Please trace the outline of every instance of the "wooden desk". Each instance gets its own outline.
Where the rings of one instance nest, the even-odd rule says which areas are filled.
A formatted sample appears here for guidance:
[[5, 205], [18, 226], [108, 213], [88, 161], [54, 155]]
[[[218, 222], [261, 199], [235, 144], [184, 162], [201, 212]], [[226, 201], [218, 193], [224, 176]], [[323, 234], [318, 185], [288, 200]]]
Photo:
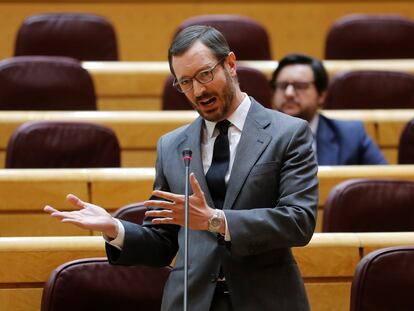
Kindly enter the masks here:
[[[0, 303], [2, 310], [11, 311], [21, 310], [28, 311], [39, 311], [43, 285], [55, 267], [66, 262], [81, 258], [104, 256], [104, 243], [102, 237], [15, 237], [11, 238], [0, 238]], [[414, 241], [414, 233], [348, 233], [344, 234], [327, 233], [323, 234], [315, 234], [309, 244], [305, 247], [292, 249], [302, 273], [313, 311], [349, 310], [349, 300], [352, 277], [357, 264], [367, 250], [383, 247], [401, 245], [412, 245]]]
[[[161, 110], [161, 97], [163, 90], [165, 81], [170, 72], [167, 62], [84, 62], [82, 66], [91, 73], [94, 81], [98, 99], [98, 110]], [[414, 60], [325, 60], [324, 64], [331, 78], [341, 72], [352, 70], [373, 70], [400, 71], [414, 74]], [[256, 68], [264, 73], [269, 79], [277, 66], [277, 61], [240, 61], [240, 65]]]
[[[51, 235], [55, 236], [72, 235], [90, 235], [94, 234], [71, 225], [62, 224], [42, 211], [44, 205], [48, 204], [61, 209], [69, 209], [64, 199], [68, 193], [76, 194], [82, 199], [101, 206], [111, 211], [129, 203], [142, 201], [147, 199], [151, 192], [155, 173], [153, 168], [121, 168], [119, 169], [20, 169], [0, 170], [0, 228], [0, 236], [42, 236]], [[323, 217], [323, 206], [330, 190], [340, 182], [353, 178], [386, 178], [414, 180], [414, 165], [390, 165], [388, 166], [321, 166], [318, 171], [320, 195], [317, 227], [316, 231], [320, 231]]]
[[[2, 111], [0, 115], [0, 160], [0, 167], [4, 167], [6, 146], [13, 131], [24, 122], [36, 120], [53, 120], [93, 122], [108, 126], [114, 130], [120, 142], [122, 153], [122, 167], [153, 167], [155, 162], [157, 141], [161, 135], [190, 122], [196, 118], [197, 113], [193, 111], [120, 111], [64, 112], [46, 112], [42, 111], [24, 112], [8, 112]], [[329, 117], [346, 120], [363, 120], [368, 133], [379, 145], [390, 163], [396, 163], [398, 146], [400, 133], [407, 122], [414, 117], [414, 109], [412, 110], [346, 110], [338, 111], [332, 110], [323, 112]]]

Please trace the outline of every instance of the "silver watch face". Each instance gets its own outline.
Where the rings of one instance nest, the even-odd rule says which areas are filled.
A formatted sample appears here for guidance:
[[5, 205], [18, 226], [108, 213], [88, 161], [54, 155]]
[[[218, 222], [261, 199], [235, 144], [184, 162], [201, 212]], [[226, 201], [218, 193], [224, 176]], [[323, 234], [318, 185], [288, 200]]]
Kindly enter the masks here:
[[218, 217], [213, 217], [211, 220], [211, 226], [215, 228], [219, 228], [221, 224], [221, 219]]
[[209, 221], [209, 231], [213, 232], [217, 232], [220, 228], [221, 224], [221, 220], [219, 216], [218, 215], [214, 215]]

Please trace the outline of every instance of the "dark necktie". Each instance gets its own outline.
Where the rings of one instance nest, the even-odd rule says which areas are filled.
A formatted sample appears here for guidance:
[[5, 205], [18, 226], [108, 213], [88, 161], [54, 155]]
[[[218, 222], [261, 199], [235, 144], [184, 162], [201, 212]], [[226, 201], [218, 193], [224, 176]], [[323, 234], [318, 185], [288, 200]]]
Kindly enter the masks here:
[[206, 178], [210, 193], [214, 202], [215, 208], [222, 209], [226, 193], [225, 176], [227, 172], [229, 165], [229, 160], [230, 156], [228, 134], [228, 128], [230, 124], [229, 120], [224, 120], [217, 123], [216, 127], [220, 132], [215, 141], [214, 146], [212, 161], [211, 165], [206, 175]]

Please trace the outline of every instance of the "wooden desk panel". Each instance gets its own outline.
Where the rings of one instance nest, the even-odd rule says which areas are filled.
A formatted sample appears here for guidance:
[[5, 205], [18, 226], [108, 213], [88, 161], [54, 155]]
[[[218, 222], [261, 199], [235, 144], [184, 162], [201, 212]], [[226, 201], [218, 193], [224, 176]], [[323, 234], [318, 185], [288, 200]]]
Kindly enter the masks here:
[[[104, 256], [104, 243], [102, 237], [41, 237], [33, 238], [0, 238], [0, 303], [2, 307], [7, 306], [7, 310], [17, 310], [38, 311], [40, 307], [42, 288], [52, 270], [64, 262], [80, 258]], [[315, 234], [307, 247], [293, 249], [299, 266], [304, 275], [305, 286], [311, 303], [312, 309], [316, 311], [335, 310], [345, 311], [349, 309], [350, 288], [352, 279], [350, 270], [355, 268], [358, 261], [362, 258], [359, 251], [376, 246], [380, 240], [383, 247], [401, 245], [409, 245], [414, 243], [414, 233], [381, 233], [377, 234], [355, 233], [327, 233], [323, 234]], [[345, 278], [342, 269], [332, 270], [334, 266], [341, 267], [336, 261], [339, 257], [342, 264], [349, 268]]]
[[[189, 123], [197, 117], [197, 113], [193, 111], [119, 111], [106, 112], [102, 111], [84, 112], [45, 112], [41, 111], [23, 112], [2, 111], [0, 117], [0, 159], [4, 159], [6, 147], [10, 136], [17, 127], [27, 121], [40, 120], [52, 120], [93, 122], [107, 126], [114, 130], [120, 142], [122, 154], [122, 167], [151, 167], [155, 164], [156, 152], [156, 144], [160, 136], [176, 128]], [[329, 117], [344, 120], [363, 120], [368, 133], [379, 145], [391, 163], [396, 163], [396, 157], [400, 133], [402, 129], [408, 121], [414, 118], [414, 109], [412, 110], [392, 110], [388, 111], [380, 110], [332, 110], [322, 112]], [[4, 160], [0, 164], [4, 166]]]
[[310, 304], [312, 310], [323, 311], [350, 311], [350, 299], [351, 287], [352, 279], [344, 281], [339, 281], [325, 282], [325, 284], [322, 280], [315, 282], [307, 282], [305, 279], [305, 286]]
[[385, 178], [409, 180], [414, 180], [414, 165], [365, 165], [363, 166], [320, 166], [318, 171], [319, 185], [319, 205], [322, 206], [326, 200], [330, 191], [335, 185], [348, 179], [363, 178]]
[[[0, 201], [0, 236], [47, 235], [64, 235], [93, 234], [90, 232], [82, 231], [66, 224], [62, 226], [56, 219], [48, 219], [42, 211], [45, 204], [49, 204], [58, 208], [64, 209], [69, 208], [65, 201], [67, 193], [73, 193], [90, 202], [101, 206], [111, 211], [129, 203], [142, 201], [147, 199], [151, 192], [155, 171], [151, 168], [120, 168], [118, 169], [71, 169], [49, 170], [0, 170], [0, 184], [7, 188], [4, 195], [7, 199]], [[331, 189], [340, 182], [353, 178], [388, 178], [414, 180], [414, 165], [390, 165], [386, 166], [320, 166], [318, 171], [320, 193], [319, 210], [316, 232], [321, 231], [321, 225], [323, 217], [323, 206]], [[26, 194], [30, 194], [30, 201], [26, 196], [22, 196], [22, 188]], [[27, 224], [20, 227], [14, 224]]]
[[[167, 62], [83, 62], [83, 67], [90, 72], [94, 81], [98, 99], [98, 110], [162, 110], [161, 98], [166, 78], [170, 74], [169, 67]], [[323, 62], [327, 70], [330, 77], [342, 72], [353, 70], [371, 70], [402, 71], [410, 74], [414, 74], [414, 60], [324, 60]], [[261, 71], [270, 79], [273, 72], [277, 66], [277, 61], [239, 61], [240, 65], [256, 68]]]
[[64, 262], [81, 258], [105, 256], [104, 245], [104, 241], [102, 237], [24, 237], [20, 238], [16, 237], [12, 237], [6, 238], [0, 238], [0, 282], [9, 284], [20, 283], [42, 283], [47, 280], [51, 271]]
[[0, 289], [0, 305], [2, 306], [2, 310], [9, 311], [40, 311], [41, 299], [43, 290], [40, 286], [39, 288], [12, 288]]
[[[33, 236], [87, 236], [92, 235], [90, 231], [79, 228], [79, 227], [63, 224], [56, 219], [49, 216], [49, 215], [42, 211], [42, 209], [45, 204], [43, 203], [38, 205], [39, 212], [17, 213], [10, 212], [8, 213], [0, 213], [0, 236], [18, 237]], [[58, 208], [61, 205], [53, 205]]]

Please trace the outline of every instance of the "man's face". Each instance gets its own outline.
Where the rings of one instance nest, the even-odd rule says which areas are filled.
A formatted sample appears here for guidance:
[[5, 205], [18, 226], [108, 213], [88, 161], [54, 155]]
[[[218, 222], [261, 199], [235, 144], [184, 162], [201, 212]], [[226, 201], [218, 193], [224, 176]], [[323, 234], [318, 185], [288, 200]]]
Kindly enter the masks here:
[[288, 65], [281, 70], [276, 81], [276, 88], [273, 97], [273, 108], [290, 115], [304, 119], [310, 122], [317, 112], [318, 108], [322, 106], [325, 97], [325, 93], [319, 94], [318, 93], [314, 83], [314, 77], [312, 69], [309, 65], [301, 64], [296, 64], [292, 65]]
[[201, 83], [195, 79], [191, 79], [199, 73], [210, 69], [219, 62], [209, 48], [198, 41], [193, 44], [184, 54], [172, 57], [172, 65], [178, 82], [190, 78], [192, 84], [192, 88], [188, 91], [184, 93], [193, 106], [204, 119], [215, 122], [226, 119], [237, 107], [235, 100], [235, 83], [236, 70], [234, 53], [230, 53], [223, 61], [216, 66], [212, 72], [213, 76], [213, 80], [206, 83]]

